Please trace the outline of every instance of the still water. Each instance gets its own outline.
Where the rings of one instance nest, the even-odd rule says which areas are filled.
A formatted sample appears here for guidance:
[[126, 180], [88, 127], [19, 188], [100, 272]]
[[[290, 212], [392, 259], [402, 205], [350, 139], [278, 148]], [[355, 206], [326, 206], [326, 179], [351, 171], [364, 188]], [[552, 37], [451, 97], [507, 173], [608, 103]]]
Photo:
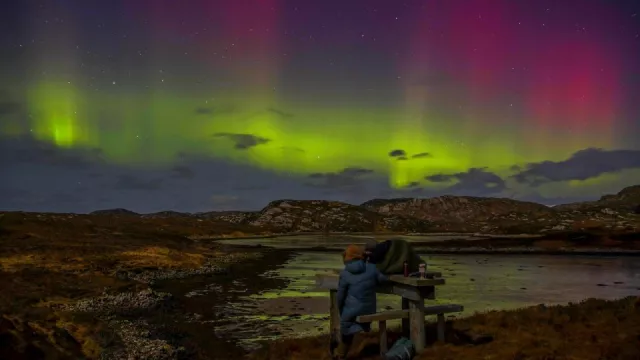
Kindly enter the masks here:
[[[640, 259], [636, 257], [533, 255], [426, 255], [422, 257], [427, 261], [429, 270], [441, 271], [447, 283], [437, 288], [436, 297], [431, 303], [454, 303], [464, 305], [466, 310], [461, 316], [469, 315], [479, 311], [511, 309], [539, 304], [564, 304], [590, 298], [615, 299], [631, 295], [640, 295]], [[279, 269], [256, 276], [281, 278], [290, 281], [285, 289], [274, 289], [249, 297], [244, 297], [240, 302], [226, 305], [221, 311], [225, 311], [239, 337], [247, 339], [246, 345], [250, 346], [258, 340], [280, 337], [294, 337], [311, 335], [326, 332], [328, 328], [328, 292], [315, 288], [315, 273], [342, 268], [341, 256], [337, 253], [302, 251]], [[378, 305], [379, 309], [400, 309], [400, 298], [392, 295], [378, 295]]]

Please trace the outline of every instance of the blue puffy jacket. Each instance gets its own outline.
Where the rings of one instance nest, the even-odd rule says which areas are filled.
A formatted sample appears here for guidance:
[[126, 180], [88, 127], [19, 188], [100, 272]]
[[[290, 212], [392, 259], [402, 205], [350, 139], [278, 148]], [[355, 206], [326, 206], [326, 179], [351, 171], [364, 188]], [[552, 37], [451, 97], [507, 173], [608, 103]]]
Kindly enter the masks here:
[[340, 322], [342, 335], [349, 335], [366, 330], [370, 329], [369, 324], [360, 324], [355, 321], [357, 316], [371, 314], [375, 313], [377, 305], [376, 298], [376, 289], [377, 285], [388, 280], [377, 268], [375, 264], [367, 263], [362, 260], [352, 260], [346, 264], [339, 277], [339, 285], [337, 293], [337, 303], [341, 318]]

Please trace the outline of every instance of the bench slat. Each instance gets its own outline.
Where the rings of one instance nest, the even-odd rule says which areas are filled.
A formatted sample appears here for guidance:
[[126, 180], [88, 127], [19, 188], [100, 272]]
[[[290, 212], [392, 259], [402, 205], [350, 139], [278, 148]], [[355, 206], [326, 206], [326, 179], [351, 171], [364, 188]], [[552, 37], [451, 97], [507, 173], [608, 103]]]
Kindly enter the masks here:
[[[357, 316], [356, 320], [357, 322], [368, 323], [366, 322], [384, 321], [408, 318], [409, 316], [409, 310], [394, 310], [390, 311], [385, 311], [373, 314]], [[461, 312], [465, 309], [462, 305], [452, 304], [447, 304], [443, 305], [437, 305], [433, 306], [425, 307], [425, 315], [431, 315], [444, 314], [457, 312]]]
[[359, 322], [364, 323], [378, 321], [385, 321], [406, 318], [408, 318], [409, 310], [394, 310], [390, 311], [386, 311], [373, 314], [357, 316], [356, 321]]

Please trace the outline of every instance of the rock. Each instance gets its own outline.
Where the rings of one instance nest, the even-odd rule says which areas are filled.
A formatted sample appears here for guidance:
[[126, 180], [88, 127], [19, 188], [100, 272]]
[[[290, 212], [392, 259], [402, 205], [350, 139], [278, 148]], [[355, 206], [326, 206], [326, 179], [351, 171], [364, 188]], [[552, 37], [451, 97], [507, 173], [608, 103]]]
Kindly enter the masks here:
[[208, 263], [199, 268], [173, 269], [145, 269], [139, 272], [131, 271], [126, 271], [120, 270], [116, 272], [116, 277], [123, 279], [129, 279], [141, 282], [141, 283], [152, 284], [160, 280], [179, 279], [201, 275], [220, 275], [228, 273], [228, 268], [222, 267], [218, 264], [223, 263], [230, 263], [236, 261], [230, 257], [220, 257], [216, 259], [216, 263]]
[[122, 341], [124, 347], [112, 351], [108, 351], [100, 358], [111, 360], [118, 360], [122, 359], [133, 360], [151, 359], [156, 360], [170, 360], [182, 358], [186, 355], [186, 349], [183, 347], [174, 347], [165, 340], [156, 338], [151, 333], [149, 324], [141, 320], [136, 321], [122, 320], [111, 320], [108, 324], [109, 328], [114, 330]]
[[59, 306], [64, 310], [75, 312], [87, 312], [105, 315], [112, 315], [116, 314], [123, 315], [129, 315], [141, 311], [149, 311], [172, 307], [173, 297], [170, 293], [157, 292], [151, 289], [147, 289], [136, 293], [132, 292], [121, 293], [114, 295], [104, 294], [94, 298], [84, 299], [72, 304]]

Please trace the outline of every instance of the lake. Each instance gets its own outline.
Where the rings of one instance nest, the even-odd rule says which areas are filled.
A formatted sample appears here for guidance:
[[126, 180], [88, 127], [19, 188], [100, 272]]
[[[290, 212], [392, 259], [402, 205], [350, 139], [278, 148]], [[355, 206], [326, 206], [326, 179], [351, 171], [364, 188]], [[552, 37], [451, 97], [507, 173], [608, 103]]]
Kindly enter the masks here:
[[[436, 288], [436, 299], [429, 303], [454, 303], [464, 305], [466, 310], [461, 316], [469, 315], [479, 311], [512, 309], [545, 303], [549, 305], [580, 301], [587, 298], [615, 299], [631, 295], [640, 295], [640, 263], [636, 257], [558, 255], [423, 255], [430, 270], [441, 271], [447, 284]], [[300, 250], [298, 254], [280, 268], [257, 276], [287, 279], [289, 285], [282, 289], [272, 289], [256, 295], [243, 297], [237, 302], [228, 304], [219, 310], [227, 313], [229, 324], [249, 348], [258, 340], [280, 337], [299, 337], [327, 332], [328, 326], [328, 292], [315, 288], [315, 273], [343, 267], [340, 255], [336, 253]], [[392, 295], [378, 295], [378, 305], [379, 309], [400, 309], [400, 298]], [[251, 243], [269, 243], [278, 242], [277, 239], [251, 239]], [[318, 240], [306, 246], [327, 246], [326, 242]], [[283, 242], [297, 240], [282, 238]], [[237, 243], [239, 240], [231, 240], [226, 243]]]

